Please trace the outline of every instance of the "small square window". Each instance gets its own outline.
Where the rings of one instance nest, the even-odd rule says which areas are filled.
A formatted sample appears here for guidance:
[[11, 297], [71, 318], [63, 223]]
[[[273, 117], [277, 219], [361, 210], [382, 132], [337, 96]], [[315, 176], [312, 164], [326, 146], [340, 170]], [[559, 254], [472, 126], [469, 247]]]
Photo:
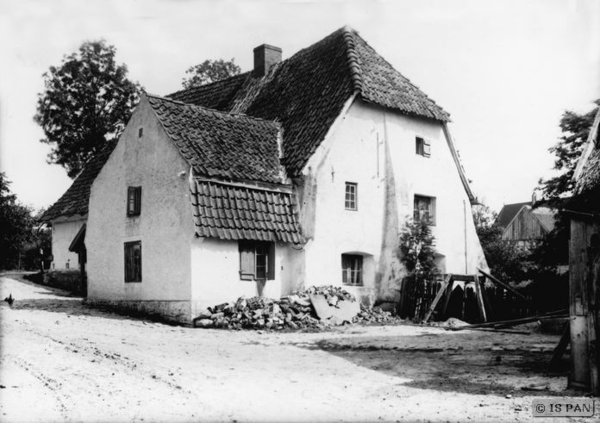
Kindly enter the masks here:
[[435, 199], [434, 197], [430, 197], [418, 195], [414, 195], [414, 215], [413, 217], [415, 221], [424, 221], [430, 225], [436, 225], [436, 220]]
[[138, 131], [138, 136], [140, 139], [143, 135], [143, 127], [140, 127]]
[[350, 210], [357, 211], [357, 184], [355, 183], [346, 182], [345, 187], [345, 209]]
[[419, 155], [426, 157], [430, 157], [431, 155], [431, 148], [430, 141], [422, 138], [420, 137], [416, 137], [415, 143], [416, 149], [416, 154]]
[[128, 187], [127, 200], [127, 216], [139, 216], [141, 212], [141, 197], [142, 191], [141, 187]]
[[127, 242], [124, 244], [125, 264], [125, 282], [142, 282], [142, 272], [141, 249], [141, 241], [136, 241], [134, 242]]
[[342, 282], [347, 285], [362, 286], [363, 284], [363, 257], [360, 255], [342, 254]]
[[239, 241], [240, 261], [240, 278], [243, 280], [271, 280], [275, 279], [275, 252], [274, 243], [266, 242], [244, 241]]

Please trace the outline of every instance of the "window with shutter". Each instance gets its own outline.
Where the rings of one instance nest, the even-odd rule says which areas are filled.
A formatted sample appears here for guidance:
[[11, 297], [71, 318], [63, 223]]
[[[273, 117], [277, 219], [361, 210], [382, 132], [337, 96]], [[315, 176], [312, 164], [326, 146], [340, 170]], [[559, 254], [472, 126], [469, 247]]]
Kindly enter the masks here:
[[127, 202], [127, 216], [139, 216], [141, 212], [141, 195], [142, 191], [141, 187], [128, 187]]
[[274, 243], [253, 241], [239, 241], [240, 263], [240, 280], [271, 280], [275, 278], [275, 248]]
[[424, 157], [430, 157], [431, 155], [431, 141], [420, 137], [416, 137], [415, 142], [415, 150], [417, 155], [420, 155]]

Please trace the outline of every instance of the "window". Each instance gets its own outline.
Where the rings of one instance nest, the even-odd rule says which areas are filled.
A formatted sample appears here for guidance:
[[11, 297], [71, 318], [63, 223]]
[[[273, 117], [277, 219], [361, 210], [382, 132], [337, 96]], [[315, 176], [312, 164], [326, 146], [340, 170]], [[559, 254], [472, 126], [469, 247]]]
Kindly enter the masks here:
[[355, 183], [346, 182], [345, 189], [345, 210], [357, 210], [357, 184]]
[[363, 257], [360, 255], [342, 254], [342, 280], [344, 284], [358, 286], [363, 286]]
[[142, 273], [141, 250], [141, 241], [136, 241], [134, 242], [127, 242], [124, 244], [125, 262], [125, 282], [142, 282]]
[[142, 191], [141, 187], [128, 187], [127, 202], [127, 216], [139, 216], [141, 212], [141, 197]]
[[422, 138], [420, 137], [416, 137], [416, 154], [419, 155], [426, 157], [430, 157], [431, 155], [431, 148], [430, 141]]
[[275, 277], [275, 250], [274, 243], [267, 242], [239, 241], [240, 261], [240, 278], [243, 280], [273, 280]]
[[414, 195], [414, 221], [424, 221], [431, 225], [436, 225], [435, 210], [435, 198], [426, 196]]

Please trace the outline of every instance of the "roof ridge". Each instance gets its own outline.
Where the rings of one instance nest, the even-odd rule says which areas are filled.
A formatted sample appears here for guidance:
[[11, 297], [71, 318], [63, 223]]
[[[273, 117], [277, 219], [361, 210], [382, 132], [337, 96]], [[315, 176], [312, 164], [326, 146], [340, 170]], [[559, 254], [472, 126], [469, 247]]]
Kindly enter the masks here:
[[212, 86], [225, 83], [225, 81], [230, 81], [235, 78], [246, 77], [253, 73], [253, 69], [245, 72], [222, 79], [208, 83], [194, 86], [188, 88], [184, 88], [167, 95], [170, 96], [174, 96], [185, 92], [189, 92], [198, 89], [205, 89]]
[[148, 93], [145, 93], [147, 97], [151, 97], [159, 100], [168, 102], [192, 109], [198, 109], [203, 112], [207, 112], [226, 117], [242, 118], [249, 121], [254, 121], [258, 123], [265, 123], [275, 125], [281, 131], [281, 124], [274, 120], [263, 119], [263, 118], [253, 116], [243, 113], [236, 113], [218, 110], [214, 109], [191, 103], [186, 103], [179, 100], [175, 100], [170, 98]]
[[350, 70], [353, 89], [355, 93], [362, 93], [363, 85], [362, 74], [361, 72], [359, 55], [356, 51], [356, 44], [354, 36], [359, 36], [357, 32], [347, 25], [340, 29], [346, 46], [346, 53], [348, 64]]

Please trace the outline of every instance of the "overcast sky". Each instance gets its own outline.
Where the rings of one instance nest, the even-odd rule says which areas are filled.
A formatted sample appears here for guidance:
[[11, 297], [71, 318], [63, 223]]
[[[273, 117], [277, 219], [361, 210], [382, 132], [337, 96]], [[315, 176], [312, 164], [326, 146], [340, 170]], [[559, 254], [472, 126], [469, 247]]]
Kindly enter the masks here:
[[12, 182], [12, 189], [23, 203], [39, 208], [52, 205], [71, 183], [62, 167], [45, 163], [50, 147], [39, 142], [44, 134], [33, 120], [37, 96], [43, 89], [42, 74], [51, 66], [60, 64], [63, 56], [76, 51], [83, 41], [103, 38], [117, 48], [117, 61], [128, 66], [130, 79], [140, 82], [149, 93], [164, 95], [179, 89], [186, 69], [207, 59], [234, 58], [244, 72], [252, 67], [252, 49], [263, 42], [281, 47], [284, 59], [345, 25], [350, 25], [388, 61], [452, 115], [451, 128], [466, 171], [477, 196], [497, 211], [505, 203], [528, 201], [540, 177], [549, 175], [554, 160], [548, 150], [560, 137], [559, 120], [564, 109], [585, 112], [593, 107], [592, 101], [600, 96], [600, 0], [546, 0], [316, 1], [74, 0], [0, 0], [0, 168]]

